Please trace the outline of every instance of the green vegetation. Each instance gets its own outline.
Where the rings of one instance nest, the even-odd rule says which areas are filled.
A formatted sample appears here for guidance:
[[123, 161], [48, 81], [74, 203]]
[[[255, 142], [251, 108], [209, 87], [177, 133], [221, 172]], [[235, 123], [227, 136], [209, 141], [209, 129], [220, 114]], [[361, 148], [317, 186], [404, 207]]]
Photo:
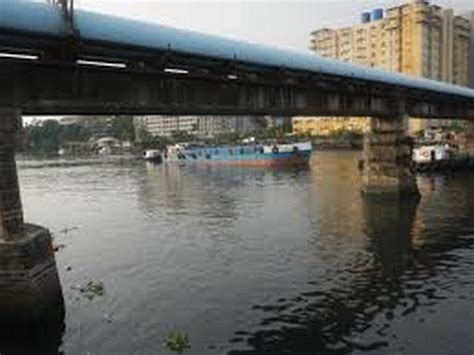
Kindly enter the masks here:
[[86, 285], [81, 286], [73, 287], [74, 290], [78, 291], [81, 295], [89, 300], [91, 300], [96, 297], [104, 296], [105, 294], [105, 287], [102, 281], [94, 281], [90, 280], [92, 281], [88, 281]]
[[363, 138], [363, 132], [359, 131], [352, 130], [346, 129], [341, 129], [334, 131], [329, 137], [329, 138], [345, 140], [351, 140], [349, 141], [355, 140], [359, 140]]
[[187, 334], [181, 332], [175, 331], [176, 332], [171, 332], [167, 335], [163, 341], [163, 344], [167, 349], [180, 355], [184, 353], [185, 350], [190, 348], [190, 343], [189, 338]]
[[237, 132], [226, 133], [218, 135], [214, 138], [208, 141], [208, 143], [219, 145], [232, 144], [239, 144], [244, 139], [251, 137], [255, 137], [256, 140], [259, 141], [270, 139], [282, 139], [286, 138], [291, 131], [291, 124], [271, 127], [267, 127], [267, 121], [263, 118], [261, 118], [260, 129], [252, 132], [241, 133]]
[[171, 141], [176, 142], [174, 143], [183, 142], [187, 142], [195, 140], [195, 136], [191, 134], [186, 131], [173, 131], [171, 137]]
[[218, 145], [226, 145], [237, 144], [241, 142], [242, 140], [251, 136], [251, 134], [245, 134], [234, 132], [230, 132], [232, 133], [226, 133], [217, 135], [217, 136], [212, 139], [208, 140], [208, 143]]
[[84, 118], [84, 123], [78, 123], [62, 124], [58, 121], [53, 119], [41, 121], [37, 121], [30, 125], [27, 125], [24, 130], [25, 140], [24, 150], [28, 152], [41, 153], [56, 153], [61, 146], [69, 142], [82, 143], [86, 143], [90, 138], [108, 136], [116, 138], [122, 141], [135, 141], [135, 134], [132, 116], [116, 116], [111, 119], [104, 117], [90, 117]]
[[26, 142], [26, 150], [33, 150], [45, 152], [53, 152], [57, 151], [60, 145], [60, 133], [61, 129], [59, 123], [55, 120], [48, 120], [39, 125], [27, 126], [25, 130]]
[[286, 124], [288, 125], [275, 126], [271, 127], [255, 132], [254, 136], [258, 139], [280, 139], [286, 137], [290, 132], [291, 134], [292, 130], [291, 124]]
[[111, 126], [111, 136], [118, 139], [122, 141], [135, 141], [135, 132], [133, 120], [133, 116], [115, 116], [112, 121]]
[[145, 127], [139, 127], [137, 130], [137, 134], [136, 136], [139, 142], [142, 149], [161, 149], [165, 148], [168, 144], [172, 144], [170, 138], [166, 137], [157, 136], [153, 136], [147, 131]]

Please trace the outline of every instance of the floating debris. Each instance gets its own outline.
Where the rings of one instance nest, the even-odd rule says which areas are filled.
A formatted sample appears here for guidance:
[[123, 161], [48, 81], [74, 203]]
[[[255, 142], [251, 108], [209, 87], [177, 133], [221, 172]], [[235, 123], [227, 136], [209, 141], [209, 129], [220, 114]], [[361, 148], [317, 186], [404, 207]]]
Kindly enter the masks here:
[[79, 229], [79, 227], [75, 226], [68, 228], [70, 227], [65, 226], [64, 229], [63, 229], [58, 232], [64, 234], [68, 234], [68, 233]]
[[51, 240], [52, 248], [54, 252], [55, 253], [59, 252], [62, 249], [66, 248], [66, 244], [60, 243], [59, 244], [56, 240], [56, 236], [53, 234], [51, 234]]
[[56, 244], [54, 241], [53, 243], [53, 251], [56, 253], [65, 248], [66, 248], [66, 244]]
[[111, 314], [109, 314], [105, 313], [103, 317], [104, 317], [104, 318], [107, 323], [111, 323], [113, 322], [113, 318]]
[[84, 286], [73, 286], [72, 289], [78, 291], [81, 295], [89, 300], [91, 300], [96, 297], [104, 296], [105, 294], [105, 287], [102, 281], [88, 281], [86, 285]]
[[190, 344], [188, 335], [185, 333], [179, 332], [175, 331], [177, 332], [170, 332], [166, 337], [163, 342], [163, 344], [167, 349], [180, 355], [183, 354], [186, 349], [190, 349]]

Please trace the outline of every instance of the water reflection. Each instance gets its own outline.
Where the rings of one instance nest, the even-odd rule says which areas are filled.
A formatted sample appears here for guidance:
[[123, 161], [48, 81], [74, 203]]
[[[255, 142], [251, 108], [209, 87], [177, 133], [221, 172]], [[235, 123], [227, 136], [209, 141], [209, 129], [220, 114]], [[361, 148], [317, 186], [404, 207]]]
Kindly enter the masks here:
[[396, 201], [364, 200], [362, 207], [365, 223], [365, 232], [369, 242], [368, 249], [373, 254], [374, 260], [374, 266], [380, 270], [381, 277], [386, 280], [396, 280], [400, 275], [410, 264], [413, 234], [412, 231], [416, 217], [418, 200], [409, 200]]
[[[341, 152], [318, 152], [310, 171], [277, 171], [214, 167], [153, 166], [137, 162], [129, 164], [20, 169], [27, 219], [60, 231], [65, 225], [81, 227], [69, 236], [57, 236], [67, 246], [57, 257], [68, 309], [67, 330], [62, 347], [67, 354], [146, 354], [162, 352], [161, 339], [171, 330], [177, 329], [189, 333], [192, 347], [186, 355], [222, 354], [229, 349], [231, 354], [354, 354], [372, 351], [377, 354], [442, 353], [439, 345], [454, 344], [448, 353], [463, 353], [474, 341], [472, 333], [472, 285], [474, 265], [474, 175], [420, 178], [419, 183], [423, 198], [418, 205], [406, 201], [399, 204], [363, 200], [359, 192], [360, 178], [357, 168], [357, 154]], [[92, 303], [76, 301], [71, 289], [78, 281], [90, 279], [105, 281], [107, 294]], [[60, 353], [60, 331], [43, 347], [54, 354]], [[443, 337], [431, 335], [436, 326]], [[44, 208], [44, 196], [48, 196], [48, 208]], [[456, 328], [456, 332], [446, 332], [446, 328]], [[433, 341], [426, 344], [427, 333]]]
[[308, 168], [279, 169], [275, 170], [218, 166], [181, 166], [177, 164], [159, 165], [147, 163], [145, 167], [145, 176], [144, 183], [139, 184], [139, 199], [143, 213], [156, 215], [166, 210], [170, 211], [175, 215], [186, 217], [212, 218], [218, 223], [223, 220], [235, 220], [242, 213], [250, 212], [249, 206], [244, 211], [238, 209], [239, 201], [242, 197], [240, 193], [252, 189], [257, 194], [252, 196], [253, 202], [261, 202], [264, 197], [262, 186], [268, 183], [278, 184], [280, 179], [287, 180], [289, 175], [294, 177], [309, 172]]
[[[254, 307], [263, 311], [264, 317], [262, 324], [266, 329], [250, 333], [244, 331], [236, 332], [237, 338], [246, 337], [251, 350], [239, 350], [230, 354], [273, 354], [296, 353], [300, 354], [327, 353], [350, 353], [356, 349], [370, 350], [385, 346], [386, 342], [383, 336], [383, 329], [388, 326], [385, 322], [375, 322], [377, 315], [384, 314], [387, 319], [393, 318], [393, 311], [403, 294], [399, 278], [408, 265], [407, 259], [411, 248], [411, 232], [416, 212], [416, 203], [396, 204], [388, 204], [375, 201], [365, 201], [362, 207], [369, 243], [367, 248], [370, 254], [357, 254], [349, 268], [339, 271], [339, 278], [345, 281], [333, 289], [325, 289], [317, 287], [312, 291], [301, 293], [289, 300], [283, 300], [273, 305], [264, 305]], [[360, 335], [367, 332], [372, 327], [379, 336], [373, 339], [361, 339]], [[318, 286], [322, 283], [315, 280], [310, 284]]]
[[[357, 206], [362, 209], [366, 244], [365, 251], [359, 251], [337, 272], [334, 281], [335, 287], [327, 288], [327, 279], [315, 279], [309, 283], [313, 289], [297, 294], [293, 298], [281, 299], [272, 304], [257, 305], [252, 308], [262, 313], [260, 326], [251, 331], [239, 330], [231, 341], [236, 344], [230, 354], [346, 354], [376, 350], [380, 351], [397, 341], [398, 336], [390, 331], [392, 323], [413, 313], [417, 313], [422, 323], [428, 309], [447, 299], [446, 291], [451, 293], [456, 283], [440, 282], [441, 276], [456, 278], [460, 263], [455, 251], [474, 248], [473, 237], [460, 237], [468, 226], [472, 227], [473, 219], [466, 225], [466, 214], [472, 216], [473, 204], [474, 183], [467, 183], [468, 188], [461, 193], [456, 187], [454, 200], [438, 206], [438, 217], [449, 219], [449, 229], [437, 229], [444, 221], [431, 221], [432, 229], [425, 230], [422, 226], [429, 226], [428, 222], [421, 222], [426, 211], [418, 211], [418, 201], [410, 200], [393, 203], [389, 201], [365, 200]], [[456, 221], [452, 220], [451, 208], [457, 210]], [[425, 241], [430, 237], [437, 237], [434, 243]], [[322, 204], [330, 204], [332, 200], [327, 200]], [[464, 280], [464, 284], [472, 284], [471, 281]], [[433, 187], [433, 179], [427, 183]], [[342, 238], [347, 230], [343, 229]], [[439, 179], [435, 184], [442, 184]], [[434, 203], [428, 199], [427, 203]]]

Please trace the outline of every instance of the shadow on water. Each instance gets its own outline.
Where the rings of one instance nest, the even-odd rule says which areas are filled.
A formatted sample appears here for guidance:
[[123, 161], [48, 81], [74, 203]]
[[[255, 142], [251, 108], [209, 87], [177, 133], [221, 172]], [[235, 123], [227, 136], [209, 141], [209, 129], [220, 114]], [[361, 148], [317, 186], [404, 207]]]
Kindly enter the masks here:
[[367, 242], [365, 251], [356, 255], [346, 267], [336, 272], [341, 281], [331, 288], [324, 287], [325, 280], [314, 280], [309, 283], [312, 290], [300, 293], [290, 299], [279, 299], [274, 304], [256, 305], [253, 310], [262, 312], [261, 321], [256, 330], [236, 331], [231, 342], [236, 346], [228, 354], [349, 354], [355, 351], [374, 351], [387, 347], [397, 336], [389, 331], [393, 320], [417, 312], [423, 317], [424, 309], [440, 302], [445, 298], [435, 278], [439, 273], [454, 274], [456, 267], [451, 251], [459, 248], [472, 249], [474, 242], [473, 238], [452, 238], [459, 231], [449, 230], [449, 236], [442, 236], [437, 231], [437, 238], [451, 238], [451, 243], [423, 243], [420, 239], [418, 202], [409, 200], [392, 203], [386, 201], [364, 200], [362, 206]]
[[58, 301], [56, 305], [52, 306], [47, 310], [45, 315], [34, 324], [24, 325], [7, 324], [0, 326], [0, 354], [5, 355], [63, 355], [61, 349], [65, 327], [64, 316], [65, 312], [64, 307], [64, 303]]
[[58, 354], [64, 331], [65, 307], [61, 283], [58, 274], [51, 235], [49, 231], [39, 226], [25, 223], [22, 227], [21, 232], [12, 237], [8, 235], [6, 240], [0, 240], [0, 276], [0, 354]]

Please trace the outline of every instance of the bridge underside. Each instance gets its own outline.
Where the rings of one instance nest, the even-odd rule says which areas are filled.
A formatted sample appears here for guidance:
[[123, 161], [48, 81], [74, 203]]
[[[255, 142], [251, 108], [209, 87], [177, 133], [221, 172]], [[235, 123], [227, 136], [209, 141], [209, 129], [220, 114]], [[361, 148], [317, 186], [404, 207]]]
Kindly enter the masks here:
[[20, 109], [24, 115], [99, 114], [162, 114], [171, 115], [194, 114], [232, 115], [243, 114], [247, 115], [312, 116], [359, 116], [392, 117], [395, 113], [423, 118], [474, 118], [474, 105], [472, 101], [421, 92], [391, 89], [375, 84], [356, 82], [304, 73], [295, 74], [267, 73], [265, 77], [253, 77], [249, 74], [222, 77], [199, 72], [171, 73], [159, 71], [107, 68], [89, 65], [69, 64], [60, 65], [34, 61], [0, 60], [0, 76], [2, 80], [0, 87], [0, 107], [14, 107]]

